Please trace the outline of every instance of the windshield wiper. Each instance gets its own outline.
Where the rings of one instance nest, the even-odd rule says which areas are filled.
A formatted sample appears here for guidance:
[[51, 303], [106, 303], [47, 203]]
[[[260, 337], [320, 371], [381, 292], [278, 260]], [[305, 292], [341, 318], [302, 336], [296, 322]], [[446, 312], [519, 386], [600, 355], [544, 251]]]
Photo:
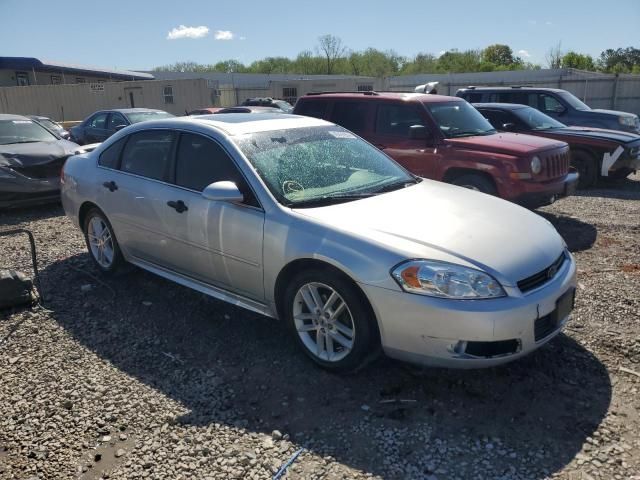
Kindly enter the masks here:
[[458, 132], [454, 134], [451, 135], [450, 138], [466, 137], [473, 136], [481, 136], [490, 135], [496, 133], [496, 131], [494, 130], [490, 130], [488, 131], [484, 131], [478, 132], [468, 131]]
[[321, 206], [347, 202], [375, 196], [377, 193], [368, 192], [366, 193], [353, 193], [331, 194], [296, 202], [288, 202], [287, 206], [291, 208]]
[[37, 140], [26, 140], [24, 141], [19, 141], [4, 143], [3, 145], [21, 144], [28, 143], [38, 143], [41, 141]]
[[372, 193], [376, 194], [394, 191], [419, 183], [415, 180], [410, 182], [405, 181], [392, 183], [384, 186], [372, 192]]

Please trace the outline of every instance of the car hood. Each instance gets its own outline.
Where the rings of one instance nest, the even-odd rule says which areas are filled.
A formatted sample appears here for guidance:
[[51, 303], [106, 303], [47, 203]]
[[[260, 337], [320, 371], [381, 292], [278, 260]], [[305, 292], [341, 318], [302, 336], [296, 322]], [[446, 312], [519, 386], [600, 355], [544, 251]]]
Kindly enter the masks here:
[[512, 133], [499, 133], [491, 135], [456, 138], [448, 138], [445, 143], [462, 148], [501, 153], [519, 156], [556, 148], [563, 147], [565, 143], [554, 140], [528, 135]]
[[605, 109], [591, 109], [590, 112], [602, 113], [603, 114], [613, 115], [619, 117], [630, 117], [637, 118], [638, 116], [634, 114], [627, 112], [617, 111]]
[[324, 223], [330, 228], [340, 230], [382, 246], [407, 259], [424, 258], [450, 262], [481, 269], [492, 275], [504, 285], [511, 285], [548, 267], [559, 257], [564, 248], [564, 242], [551, 224], [540, 216], [515, 204], [482, 193], [435, 181], [424, 180], [419, 184], [396, 191], [360, 200], [317, 208], [293, 209], [297, 213]]
[[559, 128], [547, 131], [551, 134], [557, 134], [569, 137], [582, 138], [587, 138], [601, 140], [609, 140], [621, 144], [631, 143], [640, 140], [640, 135], [619, 130], [615, 130], [574, 126], [574, 127]]
[[16, 144], [4, 145], [0, 145], [0, 166], [13, 167], [28, 167], [45, 164], [72, 155], [80, 147], [76, 144], [66, 140], [57, 140], [49, 142], [40, 142]]

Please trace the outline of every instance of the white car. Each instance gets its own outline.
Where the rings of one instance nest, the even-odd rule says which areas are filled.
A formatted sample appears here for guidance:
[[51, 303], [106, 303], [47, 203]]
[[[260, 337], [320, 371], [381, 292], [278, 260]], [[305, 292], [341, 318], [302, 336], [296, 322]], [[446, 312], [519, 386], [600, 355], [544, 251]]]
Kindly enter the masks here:
[[65, 164], [62, 180], [62, 199], [67, 215], [83, 230], [90, 254], [101, 271], [112, 272], [125, 261], [212, 296], [286, 322], [303, 351], [320, 366], [333, 370], [354, 370], [381, 350], [391, 357], [424, 364], [464, 368], [496, 365], [528, 354], [559, 333], [573, 308], [576, 266], [564, 242], [548, 221], [517, 205], [475, 191], [415, 177], [376, 148], [345, 129], [319, 119], [282, 114], [229, 114], [159, 120], [130, 126], [112, 136], [92, 152], [70, 158]]

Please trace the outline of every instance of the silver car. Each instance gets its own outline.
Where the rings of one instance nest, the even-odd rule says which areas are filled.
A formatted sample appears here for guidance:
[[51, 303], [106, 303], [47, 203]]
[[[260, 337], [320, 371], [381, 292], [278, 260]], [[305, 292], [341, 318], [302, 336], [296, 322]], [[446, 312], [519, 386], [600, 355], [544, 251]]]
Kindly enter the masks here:
[[67, 215], [83, 230], [91, 257], [104, 273], [113, 272], [125, 261], [216, 298], [286, 322], [303, 351], [321, 367], [338, 371], [356, 370], [382, 350], [391, 357], [421, 364], [463, 368], [485, 367], [504, 363], [532, 352], [560, 332], [573, 308], [576, 266], [563, 240], [547, 220], [514, 204], [475, 191], [415, 177], [370, 144], [339, 126], [313, 118], [283, 114], [271, 115], [229, 114], [161, 120], [130, 126], [115, 134], [91, 153], [74, 156], [66, 162], [62, 179], [62, 199]]

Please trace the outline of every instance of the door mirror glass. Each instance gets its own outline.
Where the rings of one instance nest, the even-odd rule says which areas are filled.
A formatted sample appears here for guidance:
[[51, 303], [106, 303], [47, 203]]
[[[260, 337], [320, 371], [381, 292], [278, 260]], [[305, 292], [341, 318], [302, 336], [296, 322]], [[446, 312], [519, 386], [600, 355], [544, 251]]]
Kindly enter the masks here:
[[206, 199], [212, 201], [240, 202], [244, 202], [244, 196], [240, 191], [235, 183], [230, 181], [218, 181], [207, 186], [202, 192], [202, 196]]
[[115, 131], [118, 131], [126, 127], [126, 125], [120, 124], [121, 125], [116, 125], [115, 127]]
[[409, 128], [409, 138], [412, 139], [427, 139], [428, 137], [428, 133], [427, 128], [423, 125], [411, 125]]

